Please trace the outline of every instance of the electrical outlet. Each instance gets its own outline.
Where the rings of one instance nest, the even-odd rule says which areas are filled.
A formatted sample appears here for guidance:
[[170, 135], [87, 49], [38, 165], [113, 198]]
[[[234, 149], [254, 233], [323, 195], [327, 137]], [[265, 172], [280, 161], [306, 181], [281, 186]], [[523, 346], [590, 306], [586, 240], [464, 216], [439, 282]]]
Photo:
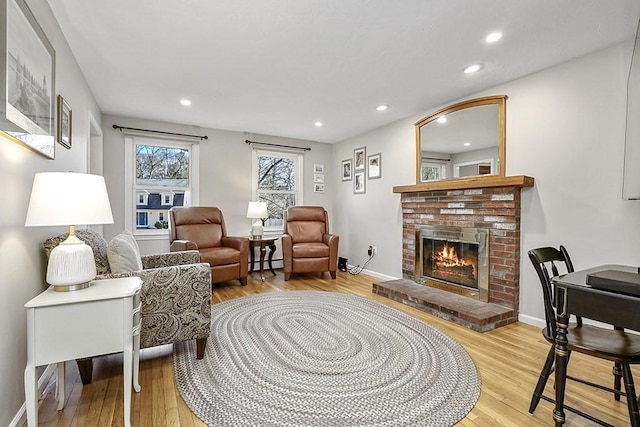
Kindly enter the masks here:
[[367, 254], [368, 252], [368, 254], [370, 257], [373, 253], [373, 246], [369, 246], [368, 249]]

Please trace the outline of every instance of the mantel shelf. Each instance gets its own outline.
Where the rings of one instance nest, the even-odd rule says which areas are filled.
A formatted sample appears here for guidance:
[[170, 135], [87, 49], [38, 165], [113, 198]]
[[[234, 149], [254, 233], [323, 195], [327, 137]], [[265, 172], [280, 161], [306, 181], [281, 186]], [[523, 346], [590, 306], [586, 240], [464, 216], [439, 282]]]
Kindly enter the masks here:
[[478, 176], [474, 177], [449, 179], [427, 182], [412, 185], [394, 186], [393, 193], [405, 193], [431, 191], [446, 190], [454, 190], [501, 187], [532, 187], [534, 184], [534, 178], [525, 175], [503, 176], [492, 175], [490, 176]]

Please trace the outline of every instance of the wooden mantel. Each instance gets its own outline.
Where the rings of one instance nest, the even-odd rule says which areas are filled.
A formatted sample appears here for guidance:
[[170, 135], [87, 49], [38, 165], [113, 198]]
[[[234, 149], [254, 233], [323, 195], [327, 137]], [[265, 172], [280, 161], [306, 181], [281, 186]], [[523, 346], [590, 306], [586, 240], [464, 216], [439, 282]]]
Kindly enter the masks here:
[[412, 185], [394, 186], [393, 193], [405, 193], [431, 191], [446, 190], [458, 190], [482, 188], [505, 187], [532, 187], [534, 184], [534, 178], [522, 175], [504, 176], [490, 175], [492, 176], [480, 176], [464, 178], [457, 178], [426, 182]]

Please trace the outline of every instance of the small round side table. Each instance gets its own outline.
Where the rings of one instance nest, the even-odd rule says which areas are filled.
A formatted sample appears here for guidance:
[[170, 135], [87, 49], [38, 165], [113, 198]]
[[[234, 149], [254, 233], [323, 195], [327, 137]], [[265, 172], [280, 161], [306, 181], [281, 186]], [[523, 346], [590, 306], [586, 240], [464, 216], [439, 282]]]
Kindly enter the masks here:
[[275, 277], [276, 274], [272, 265], [273, 255], [276, 249], [275, 241], [281, 237], [264, 237], [260, 238], [249, 237], [250, 247], [250, 273], [254, 272], [255, 254], [254, 250], [257, 246], [260, 250], [260, 276], [262, 281], [266, 280], [263, 273], [264, 261], [267, 246], [269, 248], [268, 263], [270, 271], [272, 272]]

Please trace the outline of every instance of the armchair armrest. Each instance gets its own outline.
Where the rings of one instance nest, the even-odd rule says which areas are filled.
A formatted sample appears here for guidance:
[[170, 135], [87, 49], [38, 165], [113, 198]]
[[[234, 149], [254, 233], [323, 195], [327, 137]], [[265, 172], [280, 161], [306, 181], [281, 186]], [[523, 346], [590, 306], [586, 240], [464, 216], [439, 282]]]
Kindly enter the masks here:
[[192, 250], [188, 251], [182, 251], [142, 256], [142, 264], [144, 269], [159, 268], [180, 265], [200, 263], [200, 253], [196, 250]]
[[248, 255], [249, 243], [249, 239], [245, 237], [226, 236], [221, 238], [221, 242], [222, 246], [229, 247], [241, 251], [245, 251]]
[[188, 240], [174, 240], [170, 245], [170, 251], [173, 252], [179, 251], [198, 250], [198, 247], [196, 243], [192, 241]]
[[339, 239], [339, 235], [329, 234], [323, 234], [323, 242], [329, 246], [329, 271], [335, 273], [337, 266], [338, 251]]

